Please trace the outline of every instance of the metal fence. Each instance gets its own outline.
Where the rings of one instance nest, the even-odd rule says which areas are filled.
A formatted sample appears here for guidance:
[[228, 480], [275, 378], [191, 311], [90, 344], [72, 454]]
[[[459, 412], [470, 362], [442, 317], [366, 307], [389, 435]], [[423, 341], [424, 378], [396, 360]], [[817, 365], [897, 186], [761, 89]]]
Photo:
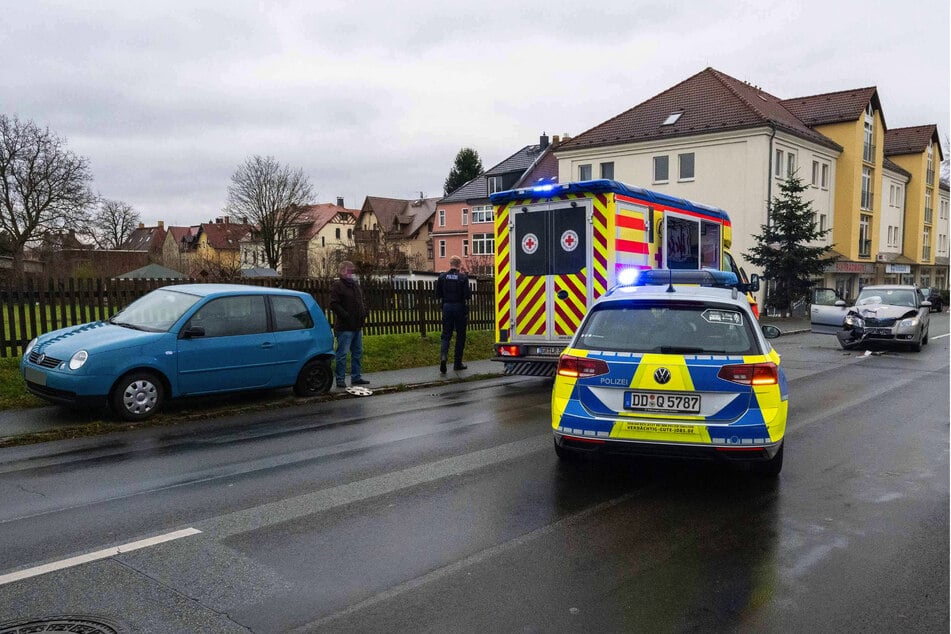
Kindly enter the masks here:
[[[0, 309], [2, 313], [2, 331], [0, 335], [0, 357], [13, 357], [21, 355], [29, 341], [38, 335], [67, 326], [106, 319], [139, 297], [159, 287], [187, 283], [202, 283], [198, 280], [153, 279], [149, 280], [76, 279], [58, 279], [40, 283], [28, 281], [18, 287], [0, 286]], [[370, 313], [364, 333], [370, 335], [393, 334], [417, 334], [424, 336], [441, 332], [441, 311], [434, 294], [434, 281], [366, 280], [361, 285]], [[242, 284], [283, 288], [302, 291], [312, 295], [333, 325], [333, 316], [329, 308], [330, 290], [333, 280], [302, 278], [264, 278], [251, 280], [241, 280]], [[469, 316], [469, 328], [475, 330], [488, 330], [494, 327], [494, 296], [491, 278], [481, 278], [475, 281]]]

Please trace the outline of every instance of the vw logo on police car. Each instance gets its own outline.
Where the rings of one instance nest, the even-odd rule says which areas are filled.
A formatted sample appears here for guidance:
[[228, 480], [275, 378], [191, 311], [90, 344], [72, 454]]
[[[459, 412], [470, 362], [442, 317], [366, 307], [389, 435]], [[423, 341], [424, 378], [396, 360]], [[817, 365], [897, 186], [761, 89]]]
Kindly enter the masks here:
[[539, 242], [537, 236], [532, 233], [528, 233], [521, 239], [521, 246], [523, 251], [527, 254], [533, 254], [538, 250]]
[[573, 230], [569, 229], [564, 232], [561, 237], [561, 246], [565, 251], [570, 252], [576, 249], [579, 243], [578, 234]]
[[655, 381], [659, 384], [665, 384], [669, 382], [671, 378], [671, 374], [669, 370], [665, 368], [658, 368], [654, 373], [654, 377]]

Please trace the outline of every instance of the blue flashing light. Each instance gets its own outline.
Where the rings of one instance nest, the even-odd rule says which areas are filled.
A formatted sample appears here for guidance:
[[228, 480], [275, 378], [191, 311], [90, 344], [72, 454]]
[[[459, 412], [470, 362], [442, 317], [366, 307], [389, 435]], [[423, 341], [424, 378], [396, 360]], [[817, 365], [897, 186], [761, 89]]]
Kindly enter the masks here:
[[554, 189], [555, 185], [551, 184], [547, 184], [543, 185], [532, 187], [532, 192], [548, 192]]
[[628, 286], [636, 284], [640, 273], [640, 269], [630, 268], [625, 268], [618, 272], [617, 277], [618, 285]]

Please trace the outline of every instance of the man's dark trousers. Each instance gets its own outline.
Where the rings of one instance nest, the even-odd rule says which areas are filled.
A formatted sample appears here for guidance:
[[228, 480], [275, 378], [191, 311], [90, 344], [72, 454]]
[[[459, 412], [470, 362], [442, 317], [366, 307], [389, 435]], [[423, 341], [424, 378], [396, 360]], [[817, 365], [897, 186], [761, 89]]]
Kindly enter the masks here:
[[454, 332], [456, 337], [454, 348], [454, 365], [458, 367], [462, 364], [463, 354], [466, 337], [467, 319], [468, 309], [465, 303], [445, 302], [443, 306], [443, 329], [441, 337], [441, 359], [448, 360], [448, 352], [451, 338]]

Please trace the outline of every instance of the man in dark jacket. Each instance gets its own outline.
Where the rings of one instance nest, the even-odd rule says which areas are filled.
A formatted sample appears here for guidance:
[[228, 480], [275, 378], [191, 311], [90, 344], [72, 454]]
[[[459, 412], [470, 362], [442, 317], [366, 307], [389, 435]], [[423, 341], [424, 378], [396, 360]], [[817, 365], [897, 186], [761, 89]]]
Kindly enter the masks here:
[[361, 364], [363, 351], [362, 330], [368, 314], [360, 286], [353, 278], [354, 264], [349, 261], [342, 261], [338, 267], [339, 279], [334, 282], [331, 288], [330, 307], [334, 314], [334, 330], [336, 337], [336, 361], [335, 365], [336, 383], [337, 388], [346, 388], [347, 353], [350, 352], [350, 373], [352, 386], [369, 384], [368, 380], [363, 379], [361, 373]]
[[459, 270], [461, 259], [455, 255], [450, 258], [450, 270], [439, 275], [435, 288], [436, 299], [442, 303], [443, 327], [441, 339], [440, 373], [446, 373], [448, 354], [451, 339], [454, 331], [456, 336], [454, 351], [454, 371], [460, 371], [468, 368], [462, 363], [463, 351], [465, 346], [468, 310], [468, 303], [471, 298], [471, 290], [467, 275]]

